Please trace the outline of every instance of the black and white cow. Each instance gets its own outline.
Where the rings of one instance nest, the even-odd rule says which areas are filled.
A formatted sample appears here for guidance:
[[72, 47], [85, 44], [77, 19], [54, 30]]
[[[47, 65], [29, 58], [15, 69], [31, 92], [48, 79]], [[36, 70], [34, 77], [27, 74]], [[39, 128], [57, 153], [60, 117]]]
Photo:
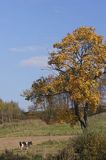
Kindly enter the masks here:
[[32, 141], [22, 141], [24, 142], [19, 142], [19, 145], [22, 151], [22, 149], [27, 149], [32, 145]]

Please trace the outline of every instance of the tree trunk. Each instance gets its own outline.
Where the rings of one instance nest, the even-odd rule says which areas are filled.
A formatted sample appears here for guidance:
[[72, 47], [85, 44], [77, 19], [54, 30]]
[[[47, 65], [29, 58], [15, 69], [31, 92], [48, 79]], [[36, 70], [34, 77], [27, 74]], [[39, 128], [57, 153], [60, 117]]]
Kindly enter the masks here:
[[83, 118], [86, 126], [87, 128], [88, 122], [88, 103], [86, 103], [84, 107], [84, 114]]
[[[75, 114], [77, 117], [80, 123], [82, 129], [87, 127], [86, 123], [87, 121], [86, 122], [87, 118], [86, 120], [87, 117], [85, 113], [83, 120], [80, 115], [79, 107], [78, 102], [77, 104], [74, 100], [75, 113]], [[84, 120], [84, 118], [85, 118], [85, 119]]]

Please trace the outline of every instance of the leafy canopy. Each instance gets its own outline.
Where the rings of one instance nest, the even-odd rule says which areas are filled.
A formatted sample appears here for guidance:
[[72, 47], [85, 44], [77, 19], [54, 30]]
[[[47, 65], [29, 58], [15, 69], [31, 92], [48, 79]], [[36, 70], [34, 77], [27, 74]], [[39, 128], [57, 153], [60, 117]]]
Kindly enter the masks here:
[[106, 45], [103, 40], [103, 37], [98, 35], [95, 33], [95, 29], [90, 27], [81, 27], [77, 29], [71, 34], [68, 34], [61, 42], [54, 44], [54, 49], [55, 47], [56, 51], [51, 53], [49, 57], [49, 64], [54, 70], [58, 71], [58, 75], [54, 80], [52, 86], [54, 85], [55, 91], [55, 92], [62, 91], [66, 91], [70, 93], [70, 98], [78, 103], [87, 102], [94, 107], [95, 105], [96, 107], [99, 102], [98, 81], [97, 79], [100, 78], [103, 67], [104, 68], [106, 60]]
[[96, 110], [98, 103], [99, 105], [100, 96], [98, 88], [99, 86], [99, 79], [102, 73], [102, 69], [105, 67], [106, 61], [106, 45], [104, 41], [102, 36], [96, 34], [95, 29], [91, 27], [80, 27], [73, 31], [72, 35], [70, 33], [59, 42], [55, 44], [54, 45], [54, 50], [49, 56], [48, 64], [50, 65], [51, 69], [56, 71], [58, 75], [54, 76], [50, 76], [46, 78], [42, 78], [33, 83], [31, 90], [28, 91], [28, 90], [24, 92], [24, 96], [29, 100], [35, 100], [35, 102], [40, 102], [44, 100], [44, 97], [46, 97], [54, 95], [61, 93], [68, 93], [70, 97], [70, 100], [76, 102], [79, 106], [83, 104], [89, 104], [91, 110]]

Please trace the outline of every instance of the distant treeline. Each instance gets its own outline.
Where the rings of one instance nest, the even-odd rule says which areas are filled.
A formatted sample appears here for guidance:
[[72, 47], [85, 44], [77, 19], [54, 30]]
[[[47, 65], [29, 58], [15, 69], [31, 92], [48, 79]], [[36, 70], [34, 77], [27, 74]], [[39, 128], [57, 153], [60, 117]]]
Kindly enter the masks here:
[[14, 120], [22, 119], [23, 115], [23, 113], [20, 108], [18, 104], [19, 103], [13, 102], [15, 101], [6, 102], [0, 99], [0, 123], [9, 122], [16, 121]]

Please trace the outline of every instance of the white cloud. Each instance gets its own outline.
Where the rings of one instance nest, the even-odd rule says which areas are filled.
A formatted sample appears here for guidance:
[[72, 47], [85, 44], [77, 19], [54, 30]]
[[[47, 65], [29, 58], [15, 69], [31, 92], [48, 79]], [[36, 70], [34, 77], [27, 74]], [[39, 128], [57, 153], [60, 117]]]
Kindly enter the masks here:
[[45, 45], [28, 45], [30, 46], [16, 47], [15, 49], [15, 47], [7, 49], [9, 50], [9, 52], [17, 53], [21, 53], [25, 52], [23, 53], [30, 52], [43, 51], [47, 51], [48, 49], [49, 48]]
[[42, 68], [43, 67], [47, 67], [48, 65], [47, 61], [48, 63], [48, 56], [35, 56], [33, 57], [32, 57], [28, 59], [26, 59], [21, 61], [21, 66], [26, 67], [38, 67]]

